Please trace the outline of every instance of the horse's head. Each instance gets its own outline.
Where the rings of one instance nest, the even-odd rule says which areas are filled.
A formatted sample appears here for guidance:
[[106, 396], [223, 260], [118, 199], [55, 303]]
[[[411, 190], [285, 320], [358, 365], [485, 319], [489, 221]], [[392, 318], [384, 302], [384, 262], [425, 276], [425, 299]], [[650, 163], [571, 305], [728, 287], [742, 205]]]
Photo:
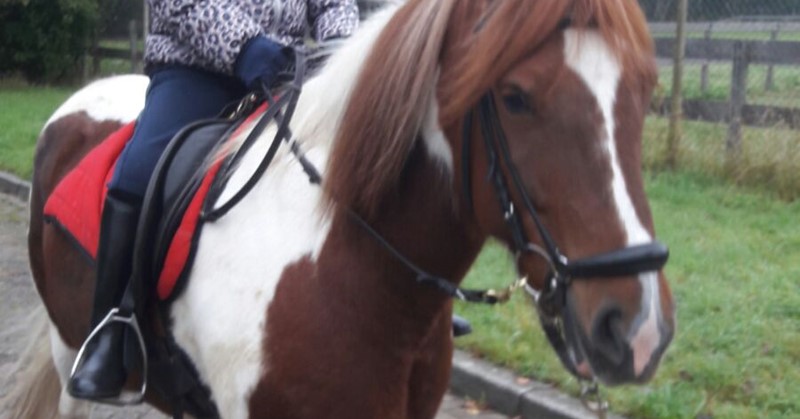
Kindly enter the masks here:
[[640, 153], [643, 123], [656, 77], [652, 44], [643, 15], [635, 2], [618, 0], [509, 0], [503, 1], [409, 0], [385, 22], [372, 21], [352, 43], [352, 51], [380, 27], [380, 35], [362, 67], [337, 133], [327, 172], [326, 190], [332, 202], [361, 214], [369, 221], [379, 218], [383, 201], [404, 189], [398, 186], [412, 177], [402, 175], [420, 137], [424, 140], [428, 157], [445, 170], [425, 172], [447, 174], [449, 182], [424, 181], [427, 188], [451, 188], [452, 194], [432, 194], [429, 198], [447, 197], [449, 223], [470, 226], [462, 238], [480, 243], [487, 236], [497, 237], [518, 254], [518, 267], [536, 300], [547, 334], [568, 370], [584, 378], [596, 377], [608, 384], [645, 381], [651, 377], [674, 332], [674, 309], [671, 295], [662, 271], [667, 249], [654, 241], [654, 229], [641, 178]]
[[518, 256], [517, 265], [537, 303], [545, 330], [567, 368], [583, 378], [596, 377], [608, 384], [647, 381], [653, 374], [675, 331], [673, 299], [661, 268], [666, 259], [666, 248], [654, 241], [654, 226], [642, 182], [640, 153], [643, 122], [656, 78], [652, 46], [645, 21], [635, 2], [588, 0], [496, 2], [488, 11], [466, 12], [462, 16], [481, 16], [455, 32], [462, 41], [450, 40], [452, 47], [446, 51], [439, 96], [442, 118], [456, 156], [455, 182], [482, 230], [506, 243]]

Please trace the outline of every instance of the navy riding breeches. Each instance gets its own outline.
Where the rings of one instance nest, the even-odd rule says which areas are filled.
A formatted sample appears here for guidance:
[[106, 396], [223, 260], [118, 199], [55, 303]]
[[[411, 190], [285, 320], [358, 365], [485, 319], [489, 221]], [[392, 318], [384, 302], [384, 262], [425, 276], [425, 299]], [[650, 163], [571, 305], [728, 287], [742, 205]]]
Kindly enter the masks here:
[[145, 107], [140, 116], [133, 137], [124, 148], [108, 188], [112, 191], [120, 192], [133, 197], [143, 198], [153, 171], [160, 157], [172, 138], [186, 125], [197, 120], [214, 117], [227, 105], [242, 98], [247, 93], [239, 79], [183, 66], [170, 66], [158, 69], [151, 74], [151, 79], [146, 95]]

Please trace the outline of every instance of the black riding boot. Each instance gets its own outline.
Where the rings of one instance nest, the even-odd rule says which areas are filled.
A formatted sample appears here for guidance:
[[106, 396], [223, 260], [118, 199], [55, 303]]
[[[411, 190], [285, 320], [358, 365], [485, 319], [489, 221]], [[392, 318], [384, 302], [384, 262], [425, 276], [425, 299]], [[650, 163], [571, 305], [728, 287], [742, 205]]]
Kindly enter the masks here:
[[454, 314], [452, 317], [452, 323], [453, 333], [454, 337], [458, 337], [470, 334], [472, 330], [471, 324], [464, 318]]
[[[110, 191], [105, 201], [101, 222], [100, 237], [97, 254], [97, 271], [92, 318], [92, 329], [98, 326], [113, 308], [117, 307], [131, 275], [134, 244], [140, 210], [140, 199], [116, 196]], [[82, 363], [71, 377], [68, 386], [68, 391], [74, 398], [95, 400], [119, 397], [127, 378], [127, 372], [123, 362], [123, 348], [125, 327], [122, 323], [112, 322], [103, 327], [93, 339], [87, 343]]]

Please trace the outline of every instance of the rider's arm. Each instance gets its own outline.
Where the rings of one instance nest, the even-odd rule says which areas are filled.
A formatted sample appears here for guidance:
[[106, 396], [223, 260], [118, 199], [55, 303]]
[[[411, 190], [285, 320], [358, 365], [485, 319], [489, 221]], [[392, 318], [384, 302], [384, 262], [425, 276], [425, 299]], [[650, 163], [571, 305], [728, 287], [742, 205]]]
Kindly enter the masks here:
[[258, 23], [242, 8], [241, 1], [230, 0], [149, 0], [152, 13], [165, 22], [169, 36], [192, 49], [193, 53], [202, 58], [203, 65], [210, 70], [226, 74], [233, 74], [236, 60], [247, 41], [257, 36], [262, 30]]
[[207, 69], [221, 73], [238, 76], [248, 87], [254, 87], [259, 79], [269, 84], [277, 73], [286, 66], [288, 59], [287, 51], [283, 46], [263, 35], [263, 27], [243, 8], [241, 0], [150, 0], [151, 10], [170, 26], [169, 33], [184, 45], [189, 46], [196, 55], [202, 58], [202, 62]]
[[308, 19], [311, 24], [311, 34], [317, 41], [321, 42], [329, 39], [347, 37], [351, 35], [357, 27], [359, 22], [359, 12], [356, 0], [308, 0]]

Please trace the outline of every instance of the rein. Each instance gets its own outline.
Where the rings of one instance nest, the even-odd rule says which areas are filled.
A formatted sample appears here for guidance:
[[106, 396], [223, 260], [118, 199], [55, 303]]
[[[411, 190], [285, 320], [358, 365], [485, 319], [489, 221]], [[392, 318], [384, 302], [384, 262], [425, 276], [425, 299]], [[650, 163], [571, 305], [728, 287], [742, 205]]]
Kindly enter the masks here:
[[[480, 99], [477, 109], [478, 121], [488, 162], [488, 179], [492, 185], [500, 208], [512, 238], [512, 250], [517, 259], [526, 255], [535, 255], [545, 260], [549, 267], [544, 289], [537, 290], [530, 286], [527, 276], [523, 276], [502, 290], [473, 290], [461, 288], [449, 280], [429, 273], [417, 266], [392, 245], [352, 209], [347, 209], [347, 216], [398, 261], [415, 274], [416, 283], [431, 287], [452, 298], [471, 303], [493, 304], [506, 302], [517, 289], [524, 288], [533, 300], [544, 332], [565, 368], [575, 376], [580, 378], [574, 353], [568, 348], [564, 319], [567, 303], [567, 291], [575, 280], [590, 280], [633, 275], [660, 270], [668, 260], [669, 252], [665, 245], [657, 241], [627, 247], [571, 261], [559, 249], [536, 209], [512, 160], [506, 134], [501, 126], [493, 93], [489, 92]], [[242, 155], [259, 136], [273, 118], [280, 126], [269, 150], [257, 169], [243, 187], [225, 204], [203, 215], [204, 221], [215, 221], [222, 217], [248, 194], [266, 171], [281, 143], [285, 141], [291, 144], [291, 150], [302, 166], [311, 184], [320, 185], [322, 180], [320, 173], [303, 155], [297, 142], [293, 141], [289, 125], [302, 85], [302, 72], [298, 71], [288, 92], [275, 103], [271, 103], [267, 113], [250, 133], [236, 156]], [[471, 134], [475, 117], [475, 110], [468, 112], [464, 122], [462, 155], [463, 191], [469, 209], [474, 210], [471, 180]], [[601, 399], [596, 381], [586, 385], [583, 379], [581, 399], [587, 408], [600, 415], [604, 415], [608, 405]], [[521, 200], [523, 209], [531, 219], [542, 242], [541, 246], [529, 240], [523, 226], [523, 222], [512, 197], [512, 192]], [[511, 179], [511, 190], [504, 174], [503, 165]], [[287, 106], [286, 116], [281, 113], [282, 106]], [[298, 70], [305, 65], [298, 61]]]
[[[567, 292], [573, 281], [597, 279], [632, 275], [660, 270], [668, 260], [669, 252], [667, 247], [658, 241], [626, 247], [612, 251], [571, 261], [560, 251], [551, 235], [545, 226], [524, 186], [518, 171], [512, 160], [506, 134], [501, 126], [493, 93], [489, 92], [482, 97], [478, 105], [478, 118], [488, 161], [488, 177], [494, 188], [502, 213], [512, 237], [512, 249], [518, 259], [524, 255], [532, 254], [543, 258], [550, 267], [544, 289], [537, 290], [530, 286], [525, 276], [520, 281], [536, 306], [542, 328], [564, 367], [575, 376], [580, 378], [574, 356], [568, 347], [564, 319]], [[471, 140], [470, 134], [474, 121], [473, 111], [465, 119], [462, 157], [463, 183], [462, 187], [470, 209], [474, 208], [470, 178]], [[511, 177], [514, 191], [520, 198], [527, 213], [533, 221], [544, 247], [531, 242], [526, 236], [520, 215], [516, 210], [501, 165], [505, 166]], [[602, 416], [607, 409], [607, 404], [601, 399], [596, 381], [586, 384], [582, 379], [583, 385], [581, 399], [588, 409]]]
[[[273, 160], [280, 146], [284, 141], [288, 143], [292, 141], [292, 136], [289, 124], [296, 108], [304, 81], [306, 69], [306, 60], [303, 53], [295, 53], [295, 71], [293, 79], [282, 96], [273, 102], [268, 86], [262, 85], [264, 99], [268, 104], [268, 108], [251, 131], [235, 154], [227, 161], [223, 170], [224, 178], [219, 185], [224, 185], [231, 176], [236, 165], [257, 140], [266, 128], [273, 120], [279, 125], [274, 138], [267, 152], [257, 168], [243, 186], [230, 199], [220, 206], [201, 214], [202, 221], [215, 221], [223, 217], [251, 191], [262, 177]], [[316, 169], [305, 159], [295, 141], [291, 146], [291, 150], [300, 161], [304, 169], [311, 179], [312, 183], [318, 183], [321, 179]], [[230, 118], [234, 119], [240, 117], [253, 107], [253, 103], [259, 103], [258, 97], [251, 95], [245, 98]], [[286, 106], [286, 115], [280, 111]]]

